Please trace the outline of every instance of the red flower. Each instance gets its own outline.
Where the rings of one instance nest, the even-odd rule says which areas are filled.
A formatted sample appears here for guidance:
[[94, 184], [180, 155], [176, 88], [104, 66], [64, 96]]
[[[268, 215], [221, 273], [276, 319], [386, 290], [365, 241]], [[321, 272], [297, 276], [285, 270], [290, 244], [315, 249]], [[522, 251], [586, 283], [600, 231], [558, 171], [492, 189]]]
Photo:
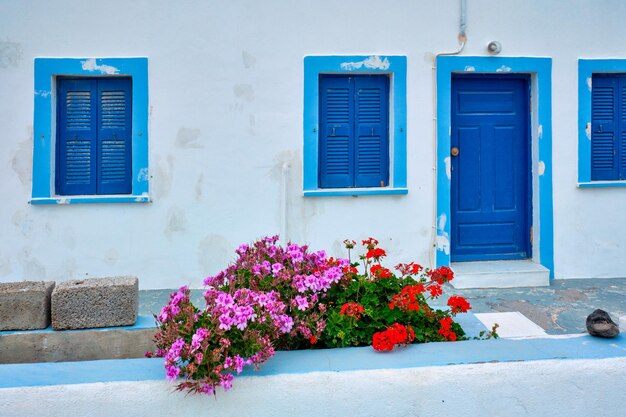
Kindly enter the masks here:
[[401, 272], [402, 275], [417, 275], [422, 271], [423, 267], [416, 263], [412, 262], [408, 264], [403, 264], [401, 263], [395, 266], [395, 269]]
[[369, 250], [366, 254], [366, 258], [370, 259], [373, 258], [377, 260], [382, 257], [386, 256], [386, 253], [384, 249], [380, 248], [374, 248]]
[[452, 280], [454, 276], [453, 271], [449, 268], [445, 266], [442, 266], [436, 269], [435, 269], [428, 272], [428, 276], [430, 277], [431, 281], [436, 282], [439, 284], [443, 284]]
[[356, 245], [356, 241], [347, 239], [343, 241], [344, 245], [345, 245], [346, 249], [352, 249]]
[[452, 341], [456, 341], [457, 337], [456, 333], [454, 333], [451, 329], [452, 319], [449, 317], [445, 317], [440, 320], [440, 323], [441, 327], [438, 332], [439, 334], [448, 340]]
[[435, 298], [443, 294], [442, 289], [440, 285], [436, 284], [429, 286], [428, 289], [432, 298]]
[[355, 317], [356, 321], [360, 319], [361, 315], [364, 311], [364, 309], [360, 304], [353, 302], [349, 302], [344, 304], [343, 304], [342, 308], [341, 306], [340, 314], [343, 315], [350, 317]]
[[460, 312], [464, 313], [471, 309], [470, 305], [464, 297], [458, 296], [451, 296], [446, 304], [451, 307], [451, 311], [455, 314]]
[[374, 264], [370, 269], [371, 274], [379, 278], [390, 278], [392, 275], [390, 270], [381, 266], [380, 264]]
[[415, 331], [409, 326], [405, 326], [398, 323], [395, 323], [386, 330], [382, 332], [377, 332], [373, 335], [372, 344], [373, 348], [378, 351], [391, 351], [396, 344], [403, 345], [411, 343], [415, 337]]
[[363, 241], [362, 239], [362, 243], [364, 247], [365, 246], [369, 249], [373, 249], [379, 243], [378, 240], [375, 239], [371, 237]]
[[352, 266], [347, 266], [343, 268], [344, 275], [345, 274], [357, 274], [358, 272], [357, 268], [356, 268]]
[[311, 344], [315, 344], [317, 342], [317, 338], [315, 336], [311, 336], [309, 339]]
[[424, 285], [420, 283], [414, 285], [410, 285], [403, 288], [400, 294], [394, 295], [389, 306], [390, 309], [394, 309], [396, 306], [402, 310], [407, 311], [419, 311], [421, 307], [419, 302], [423, 301], [423, 297], [418, 296], [425, 291]]

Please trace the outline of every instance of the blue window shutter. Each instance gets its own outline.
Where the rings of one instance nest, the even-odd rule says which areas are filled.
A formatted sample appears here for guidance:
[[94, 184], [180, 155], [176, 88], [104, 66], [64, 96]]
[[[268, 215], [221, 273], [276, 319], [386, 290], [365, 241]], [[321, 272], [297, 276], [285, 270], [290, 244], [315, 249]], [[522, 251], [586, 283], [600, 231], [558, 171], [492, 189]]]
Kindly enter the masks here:
[[64, 195], [96, 194], [96, 138], [97, 134], [96, 121], [96, 80], [71, 80], [61, 79], [58, 83], [58, 105], [56, 162], [57, 171], [55, 177], [57, 194]]
[[388, 100], [389, 77], [382, 75], [367, 75], [355, 77], [355, 132], [355, 187], [379, 187], [388, 185], [389, 158], [388, 125], [389, 105]]
[[618, 114], [619, 124], [618, 134], [619, 140], [617, 143], [618, 147], [619, 173], [619, 180], [626, 180], [626, 78], [622, 76], [619, 80], [619, 110]]
[[131, 124], [132, 94], [131, 78], [104, 78], [98, 80], [98, 144], [97, 167], [97, 194], [130, 194], [132, 190], [131, 176], [132, 166], [132, 128]]
[[337, 76], [328, 76], [322, 75], [319, 80], [320, 96], [319, 157], [319, 188], [331, 188], [352, 187], [354, 179], [354, 123], [354, 81], [353, 77]]
[[618, 101], [619, 81], [616, 77], [593, 77], [592, 82], [592, 127], [591, 150], [591, 180], [616, 180], [619, 176], [618, 154], [619, 114], [620, 101]]

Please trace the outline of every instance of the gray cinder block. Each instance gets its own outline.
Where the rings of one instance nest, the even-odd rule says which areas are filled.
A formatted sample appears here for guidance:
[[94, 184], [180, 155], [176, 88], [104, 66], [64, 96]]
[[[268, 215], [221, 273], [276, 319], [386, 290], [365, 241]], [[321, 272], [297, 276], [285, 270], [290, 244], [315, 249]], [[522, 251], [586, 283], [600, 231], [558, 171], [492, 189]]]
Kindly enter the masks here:
[[138, 311], [138, 279], [134, 277], [116, 277], [112, 278], [97, 278], [67, 281], [58, 284], [53, 291], [51, 305], [52, 327], [56, 330], [106, 327], [130, 325], [135, 323]]
[[19, 330], [42, 329], [47, 327], [50, 323], [50, 310], [51, 294], [55, 285], [55, 282], [31, 281], [25, 281], [23, 282], [0, 283], [0, 331], [5, 330]]

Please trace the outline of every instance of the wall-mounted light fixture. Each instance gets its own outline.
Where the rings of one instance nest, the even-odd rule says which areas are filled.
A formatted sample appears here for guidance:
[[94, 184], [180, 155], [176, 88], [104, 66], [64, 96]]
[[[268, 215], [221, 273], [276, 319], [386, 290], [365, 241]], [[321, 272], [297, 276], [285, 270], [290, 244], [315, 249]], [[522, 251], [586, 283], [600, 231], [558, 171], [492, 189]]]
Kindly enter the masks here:
[[500, 53], [502, 49], [502, 46], [500, 42], [496, 41], [491, 41], [487, 46], [487, 51], [491, 54], [496, 55]]

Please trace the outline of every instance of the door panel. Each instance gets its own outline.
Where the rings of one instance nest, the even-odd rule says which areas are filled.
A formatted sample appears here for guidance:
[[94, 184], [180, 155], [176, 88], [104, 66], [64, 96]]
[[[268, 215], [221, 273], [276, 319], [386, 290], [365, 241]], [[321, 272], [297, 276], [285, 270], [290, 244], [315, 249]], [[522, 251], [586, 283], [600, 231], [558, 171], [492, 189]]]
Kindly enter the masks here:
[[515, 75], [498, 76], [492, 75], [473, 76], [454, 76], [452, 82], [452, 147], [459, 150], [458, 156], [452, 156], [451, 219], [452, 223], [451, 254], [453, 261], [512, 259], [524, 259], [530, 257], [530, 142], [528, 125], [529, 119], [529, 86], [527, 77]]

